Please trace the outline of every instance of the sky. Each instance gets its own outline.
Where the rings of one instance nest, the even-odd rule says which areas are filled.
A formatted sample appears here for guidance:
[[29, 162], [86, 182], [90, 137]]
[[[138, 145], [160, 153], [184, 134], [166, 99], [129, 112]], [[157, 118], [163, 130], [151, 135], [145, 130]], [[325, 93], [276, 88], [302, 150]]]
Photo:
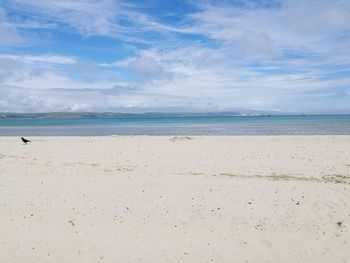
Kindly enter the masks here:
[[41, 112], [64, 111], [129, 112], [205, 112], [247, 110], [269, 111], [284, 113], [350, 113], [350, 0], [225, 0], [219, 1], [199, 0], [75, 0], [0, 0], [0, 112]]

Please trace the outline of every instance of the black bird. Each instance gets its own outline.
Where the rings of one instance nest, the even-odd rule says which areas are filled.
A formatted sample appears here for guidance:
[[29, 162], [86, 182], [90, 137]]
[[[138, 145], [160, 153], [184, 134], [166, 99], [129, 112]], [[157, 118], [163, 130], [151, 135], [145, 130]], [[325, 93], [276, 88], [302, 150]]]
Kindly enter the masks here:
[[32, 142], [30, 140], [26, 139], [23, 137], [21, 137], [22, 141], [26, 144], [29, 142]]

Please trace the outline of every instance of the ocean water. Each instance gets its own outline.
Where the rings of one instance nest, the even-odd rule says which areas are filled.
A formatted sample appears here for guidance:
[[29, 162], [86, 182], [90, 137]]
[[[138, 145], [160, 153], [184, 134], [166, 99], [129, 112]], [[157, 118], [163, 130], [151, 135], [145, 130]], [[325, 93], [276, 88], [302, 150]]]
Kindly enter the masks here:
[[316, 115], [296, 116], [287, 115], [283, 116], [221, 116], [175, 117], [161, 117], [147, 116], [108, 118], [99, 118], [49, 119], [43, 118], [23, 119], [19, 118], [7, 119], [0, 119], [0, 136], [88, 136], [111, 135], [350, 135], [350, 115]]

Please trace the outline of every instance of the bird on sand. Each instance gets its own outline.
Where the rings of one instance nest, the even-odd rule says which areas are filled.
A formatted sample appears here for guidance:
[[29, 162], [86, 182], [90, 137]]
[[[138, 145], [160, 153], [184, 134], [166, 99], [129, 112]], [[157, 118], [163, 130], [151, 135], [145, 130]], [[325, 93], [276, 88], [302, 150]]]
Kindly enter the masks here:
[[27, 144], [28, 142], [32, 142], [30, 140], [26, 139], [23, 137], [21, 137], [21, 140], [25, 143], [23, 144]]

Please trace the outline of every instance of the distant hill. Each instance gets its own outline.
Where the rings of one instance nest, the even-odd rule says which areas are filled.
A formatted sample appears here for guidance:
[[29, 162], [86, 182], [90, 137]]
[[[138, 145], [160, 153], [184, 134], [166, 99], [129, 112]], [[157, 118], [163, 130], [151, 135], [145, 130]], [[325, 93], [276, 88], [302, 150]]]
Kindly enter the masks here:
[[258, 113], [243, 113], [231, 111], [224, 112], [214, 112], [192, 113], [187, 112], [173, 113], [163, 113], [159, 112], [141, 113], [126, 113], [96, 112], [61, 112], [39, 113], [0, 113], [0, 119], [19, 118], [37, 118], [56, 119], [93, 118], [127, 118], [149, 117], [207, 117], [240, 116], [256, 116], [254, 115], [262, 116], [267, 116], [270, 114]]
[[242, 116], [265, 116], [267, 117], [279, 115], [305, 115], [304, 113], [296, 112], [293, 113], [289, 112], [279, 112], [256, 110], [239, 110], [235, 111], [213, 112], [173, 112], [169, 113], [163, 112], [133, 113], [126, 113], [104, 112], [59, 112], [37, 113], [18, 113], [0, 112], [0, 119], [7, 119], [14, 118], [18, 119], [22, 118], [41, 119], [83, 119], [81, 118], [93, 119], [124, 118], [131, 118], [154, 117], [164, 118], [167, 117], [219, 117]]

